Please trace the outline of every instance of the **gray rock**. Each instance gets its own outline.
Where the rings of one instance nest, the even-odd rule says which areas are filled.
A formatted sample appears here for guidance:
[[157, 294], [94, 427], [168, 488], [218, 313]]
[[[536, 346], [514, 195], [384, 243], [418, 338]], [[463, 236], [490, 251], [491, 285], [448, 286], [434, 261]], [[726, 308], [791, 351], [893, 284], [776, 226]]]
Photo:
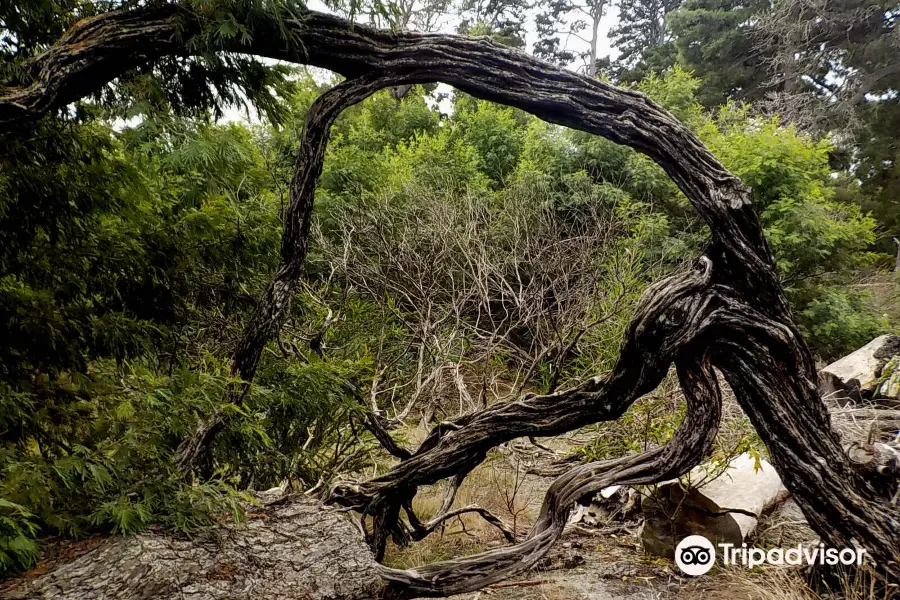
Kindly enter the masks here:
[[[641, 530], [642, 546], [649, 553], [674, 559], [675, 546], [688, 535], [702, 535], [714, 543], [729, 543], [739, 546], [755, 528], [761, 513], [787, 498], [787, 491], [771, 464], [762, 460], [757, 471], [755, 459], [744, 453], [730, 463], [730, 468], [723, 474], [702, 485], [685, 490], [677, 480], [658, 486], [656, 492], [643, 498], [642, 507], [645, 520]], [[704, 475], [698, 467], [692, 475], [692, 481], [701, 481]]]
[[900, 379], [894, 358], [900, 355], [900, 336], [892, 335], [884, 335], [876, 338], [858, 350], [832, 363], [820, 370], [818, 380], [819, 391], [822, 396], [847, 401], [857, 402], [875, 397], [896, 398], [900, 395]]
[[73, 551], [58, 560], [43, 564], [0, 588], [0, 597], [21, 600], [143, 600], [173, 598], [188, 600], [339, 600], [360, 600], [378, 597], [382, 584], [376, 570], [376, 564], [359, 531], [340, 513], [303, 496], [286, 498], [257, 510], [246, 523], [223, 525], [216, 536], [190, 539], [153, 531], [131, 536], [109, 537], [85, 552]]
[[620, 522], [629, 520], [634, 518], [640, 510], [640, 496], [633, 488], [622, 486], [611, 486], [602, 490], [591, 498], [587, 505], [578, 504], [575, 511], [570, 519], [570, 523], [580, 523], [590, 527], [602, 527], [614, 521]]
[[759, 535], [756, 545], [787, 548], [800, 544], [809, 544], [814, 545], [819, 542], [819, 536], [809, 525], [799, 506], [793, 499], [789, 499], [779, 505], [762, 519], [759, 524]]

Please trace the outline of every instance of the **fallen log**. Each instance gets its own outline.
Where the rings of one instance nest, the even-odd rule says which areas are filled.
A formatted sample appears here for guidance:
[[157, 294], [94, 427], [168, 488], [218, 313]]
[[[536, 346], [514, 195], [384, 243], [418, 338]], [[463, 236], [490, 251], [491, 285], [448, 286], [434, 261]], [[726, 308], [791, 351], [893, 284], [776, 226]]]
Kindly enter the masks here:
[[[729, 543], [739, 546], [755, 528], [762, 513], [787, 497], [787, 492], [774, 468], [762, 459], [757, 470], [756, 460], [747, 454], [743, 454], [731, 462], [725, 473], [707, 482], [686, 489], [678, 480], [659, 485], [653, 493], [644, 497], [642, 508], [645, 519], [641, 532], [641, 539], [644, 549], [651, 554], [673, 558], [676, 544], [689, 535], [702, 535], [714, 543]], [[694, 471], [693, 479], [703, 479], [703, 471]]]
[[190, 538], [169, 535], [161, 531], [151, 531], [132, 536], [96, 538], [68, 545], [57, 557], [42, 562], [24, 575], [0, 585], [0, 596], [12, 600], [142, 600], [174, 598], [189, 598], [193, 600], [217, 600], [228, 598], [247, 600], [365, 600], [378, 597], [383, 584], [376, 570], [376, 563], [361, 534], [342, 513], [303, 496], [283, 498], [255, 510], [245, 523], [224, 525], [201, 537]]

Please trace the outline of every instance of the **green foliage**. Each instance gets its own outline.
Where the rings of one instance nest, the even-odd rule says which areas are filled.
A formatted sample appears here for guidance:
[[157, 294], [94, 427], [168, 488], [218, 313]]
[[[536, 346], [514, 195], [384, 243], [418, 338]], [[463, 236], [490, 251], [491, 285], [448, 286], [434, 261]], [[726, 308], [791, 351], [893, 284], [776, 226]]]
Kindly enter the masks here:
[[728, 0], [686, 0], [679, 9], [670, 15], [669, 25], [676, 39], [675, 44], [678, 51], [678, 63], [687, 69], [695, 72], [702, 82], [702, 88], [698, 98], [705, 106], [712, 107], [723, 103], [729, 99], [751, 99], [763, 94], [762, 83], [769, 77], [762, 64], [762, 57], [755, 50], [751, 31], [754, 16], [769, 6], [768, 0], [755, 0], [745, 3], [735, 3]]
[[869, 295], [867, 291], [850, 288], [845, 289], [835, 286], [822, 288], [805, 306], [799, 316], [803, 331], [809, 342], [815, 348], [827, 359], [834, 359], [844, 354], [850, 349], [857, 348], [867, 343], [874, 337], [887, 331], [889, 324], [885, 319], [872, 311], [869, 304]]
[[650, 96], [655, 101], [664, 106], [684, 123], [691, 127], [695, 127], [701, 122], [703, 114], [702, 108], [697, 101], [697, 93], [701, 86], [701, 81], [677, 64], [662, 75], [652, 73], [637, 83], [636, 88]]
[[358, 467], [354, 454], [360, 433], [345, 426], [350, 422], [362, 420], [362, 411], [355, 382], [371, 378], [371, 359], [365, 348], [344, 348], [345, 354], [335, 356], [326, 361], [310, 356], [303, 360], [268, 360], [258, 375], [252, 390], [239, 408], [241, 418], [224, 433], [216, 449], [217, 463], [230, 466], [241, 488], [266, 489], [278, 485], [288, 477], [304, 482], [311, 487], [322, 478], [330, 477], [336, 468], [352, 469]]
[[[254, 38], [261, 23], [266, 23], [265, 35], [272, 35], [272, 24], [286, 47], [297, 44], [287, 25], [287, 20], [297, 16], [297, 8], [304, 6], [289, 0], [192, 0], [181, 4], [203, 22], [202, 32], [187, 41], [192, 53], [184, 56], [165, 56], [148, 65], [118, 75], [114, 85], [106, 86], [92, 94], [91, 104], [79, 103], [79, 111], [94, 112], [100, 105], [108, 113], [127, 119], [136, 115], [177, 115], [199, 117], [211, 113], [220, 118], [227, 108], [253, 108], [273, 122], [279, 122], [284, 116], [283, 97], [290, 93], [292, 69], [280, 64], [264, 63], [249, 55], [234, 52], [234, 47], [246, 44]], [[121, 10], [163, 3], [128, 0], [27, 0], [23, 2], [3, 2], [0, 9], [0, 82], [16, 84], [28, 83], [35, 75], [26, 67], [28, 61], [44, 51], [78, 20], [108, 11]], [[60, 111], [60, 118], [68, 118], [68, 111]]]
[[488, 36], [499, 43], [513, 47], [521, 48], [525, 46], [525, 13], [531, 6], [527, 0], [493, 0], [486, 2], [482, 0], [462, 0], [459, 5], [459, 15], [461, 19], [458, 26], [458, 33], [475, 36]]
[[[236, 409], [226, 399], [233, 384], [226, 358], [278, 256], [280, 201], [254, 133], [241, 126], [165, 119], [148, 120], [118, 134], [98, 123], [76, 124], [47, 119], [34, 125], [26, 135], [12, 138], [0, 157], [0, 323], [5, 335], [0, 351], [0, 497], [15, 505], [3, 506], [3, 570], [27, 568], [37, 556], [34, 536], [59, 532], [77, 536], [95, 530], [129, 533], [156, 522], [185, 532], [210, 523], [213, 514], [241, 515], [238, 490], [249, 481], [270, 487], [291, 474], [313, 483], [334, 466], [333, 432], [358, 403], [346, 380], [366, 371], [365, 356], [327, 365], [305, 362], [265, 368], [258, 384]], [[216, 452], [218, 472], [212, 479], [188, 484], [174, 468], [174, 450], [204, 416], [230, 409], [237, 413]]]
[[668, 29], [669, 16], [682, 5], [682, 0], [622, 0], [619, 5], [619, 22], [610, 32], [610, 37], [613, 44], [620, 52], [620, 56], [610, 70], [615, 80], [624, 83], [637, 82], [652, 74], [659, 74], [672, 67], [675, 62], [677, 52]]
[[[794, 128], [781, 126], [777, 119], [754, 116], [749, 105], [728, 103], [713, 113], [703, 111], [696, 97], [700, 82], [677, 66], [662, 76], [650, 76], [638, 85], [639, 89], [671, 110], [692, 128], [722, 162], [753, 189], [754, 199], [783, 281], [803, 332], [808, 335], [814, 350], [824, 358], [831, 358], [858, 347], [860, 342], [883, 331], [887, 324], [874, 311], [863, 295], [846, 293], [846, 287], [853, 285], [860, 269], [872, 265], [875, 257], [869, 250], [876, 238], [876, 222], [853, 201], [842, 201], [841, 196], [847, 194], [845, 181], [833, 176], [830, 162], [834, 146], [827, 140], [816, 140]], [[696, 217], [680, 193], [672, 187], [660, 169], [647, 161], [640, 179], [645, 182], [655, 181], [643, 194], [655, 198], [654, 205], [665, 209], [675, 231], [694, 231], [695, 235], [681, 235], [688, 248], [699, 243]], [[826, 302], [831, 309], [813, 308], [813, 301]], [[838, 294], [846, 298], [844, 302], [826, 301]]]
[[601, 461], [640, 453], [664, 444], [671, 438], [685, 416], [685, 405], [681, 402], [673, 401], [671, 394], [653, 394], [634, 403], [624, 415], [612, 423], [603, 423], [587, 428], [593, 432], [593, 438], [588, 444], [576, 447], [573, 453], [587, 461]]
[[864, 295], [847, 290], [860, 268], [871, 264], [875, 256], [867, 251], [875, 239], [875, 221], [855, 205], [835, 200], [835, 181], [830, 175], [829, 156], [832, 146], [827, 140], [817, 142], [793, 129], [779, 126], [777, 121], [750, 118], [747, 107], [728, 105], [721, 109], [717, 117], [701, 127], [700, 134], [725, 165], [752, 187], [766, 233], [800, 325], [812, 345], [823, 358], [833, 358], [853, 349], [883, 331], [887, 324], [868, 307]]
[[440, 121], [438, 113], [430, 108], [424, 98], [424, 89], [416, 85], [399, 102], [393, 99], [387, 91], [377, 94], [361, 107], [359, 117], [353, 120], [353, 135], [349, 136], [348, 141], [365, 149], [378, 150], [387, 147], [395, 147], [402, 142], [409, 142], [422, 134], [432, 134], [436, 132]]
[[26, 508], [4, 498], [0, 498], [0, 573], [18, 571], [26, 568], [33, 564], [38, 559], [38, 545], [34, 539], [38, 528], [32, 520], [33, 516]]
[[[900, 134], [900, 76], [894, 66], [898, 52], [897, 7], [864, 0], [800, 3], [778, 0], [735, 3], [718, 0], [686, 0], [667, 20], [679, 65], [694, 72], [702, 84], [696, 96], [704, 106], [712, 108], [729, 101], [754, 101], [756, 112], [778, 116], [820, 139], [833, 138], [836, 147], [830, 149], [831, 168], [847, 183], [843, 201], [858, 204], [877, 221], [875, 250], [895, 256], [894, 237], [900, 237], [898, 194], [900, 183], [898, 142]], [[867, 35], [847, 35], [847, 31], [867, 31]]]
[[482, 187], [486, 181], [481, 168], [484, 164], [476, 148], [468, 144], [458, 136], [452, 135], [448, 129], [441, 129], [439, 133], [433, 136], [423, 135], [408, 143], [402, 144], [389, 155], [389, 174], [387, 178], [388, 189], [400, 189], [405, 186], [418, 185], [438, 192], [452, 195], [460, 192], [468, 187]]
[[866, 142], [855, 156], [851, 154], [849, 160], [857, 159], [858, 164], [849, 166], [852, 170], [851, 175], [860, 180], [860, 190], [854, 190], [853, 200], [859, 204], [864, 211], [870, 212], [879, 224], [879, 237], [876, 248], [892, 256], [896, 255], [897, 247], [893, 241], [894, 238], [900, 239], [900, 133], [900, 103], [884, 102], [868, 108], [864, 138]]
[[515, 119], [513, 110], [480, 100], [473, 109], [459, 113], [457, 127], [464, 142], [474, 148], [477, 153], [477, 163], [480, 170], [496, 183], [501, 184], [517, 164], [522, 148], [522, 138], [520, 126]]
[[2, 496], [28, 508], [44, 527], [75, 536], [95, 528], [126, 533], [138, 531], [156, 521], [186, 531], [211, 522], [211, 510], [241, 515], [233, 490], [224, 480], [214, 480], [196, 487], [185, 487], [173, 464], [174, 443], [188, 432], [196, 415], [211, 410], [230, 382], [221, 367], [210, 364], [179, 368], [169, 376], [158, 375], [149, 368], [128, 362], [117, 368], [112, 361], [95, 362], [90, 372], [77, 378], [70, 372], [61, 383], [73, 388], [80, 383], [91, 388], [78, 390], [83, 398], [69, 406], [68, 422], [54, 427], [50, 418], [43, 420], [41, 429], [17, 444], [7, 442], [2, 453], [3, 475]]

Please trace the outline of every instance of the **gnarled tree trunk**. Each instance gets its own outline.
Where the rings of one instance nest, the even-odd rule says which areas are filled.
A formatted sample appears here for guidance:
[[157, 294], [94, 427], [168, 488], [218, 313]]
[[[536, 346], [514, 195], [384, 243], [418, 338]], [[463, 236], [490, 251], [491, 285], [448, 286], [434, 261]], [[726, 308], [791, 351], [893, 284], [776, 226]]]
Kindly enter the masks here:
[[[841, 547], [858, 542], [894, 577], [900, 579], [900, 512], [882, 493], [897, 483], [872, 485], [870, 478], [878, 475], [855, 468], [844, 454], [817, 391], [813, 359], [794, 323], [747, 187], [727, 171], [689, 130], [644, 95], [562, 70], [485, 39], [376, 30], [312, 11], [269, 22], [254, 20], [252, 40], [221, 48], [333, 69], [349, 78], [343, 89], [357, 89], [360, 94], [390, 85], [443, 81], [477, 97], [517, 107], [548, 121], [600, 135], [649, 155], [668, 173], [709, 226], [712, 238], [695, 271], [669, 278], [648, 289], [623, 340], [620, 359], [612, 372], [565, 391], [497, 405], [437, 426], [419, 448], [384, 475], [356, 486], [342, 485], [332, 490], [330, 500], [372, 517], [371, 542], [380, 555], [389, 536], [404, 542], [418, 521], [410, 508], [418, 487], [451, 477], [461, 480], [498, 444], [522, 436], [558, 434], [590, 423], [618, 418], [636, 398], [654, 389], [674, 362], [690, 407], [684, 425], [664, 448], [630, 458], [578, 466], [552, 485], [531, 535], [520, 544], [469, 557], [403, 571], [381, 568], [395, 598], [416, 595], [441, 596], [479, 588], [532, 566], [558, 537], [571, 504], [580, 497], [616, 483], [648, 483], [678, 475], [694, 466], [708, 449], [719, 411], [713, 366], [721, 370], [769, 450], [775, 467], [812, 525], [828, 544]], [[0, 128], [9, 129], [14, 119], [33, 118], [80, 97], [128, 69], [162, 56], [200, 51], [188, 41], [203, 29], [203, 20], [176, 4], [103, 15], [82, 21], [26, 69], [34, 79], [0, 90]], [[286, 228], [282, 264], [238, 352], [237, 372], [256, 362], [263, 344], [274, 334], [305, 254], [305, 234], [328, 127], [341, 107], [309, 119], [290, 200], [294, 210]], [[284, 22], [290, 30], [290, 41], [281, 36]]]

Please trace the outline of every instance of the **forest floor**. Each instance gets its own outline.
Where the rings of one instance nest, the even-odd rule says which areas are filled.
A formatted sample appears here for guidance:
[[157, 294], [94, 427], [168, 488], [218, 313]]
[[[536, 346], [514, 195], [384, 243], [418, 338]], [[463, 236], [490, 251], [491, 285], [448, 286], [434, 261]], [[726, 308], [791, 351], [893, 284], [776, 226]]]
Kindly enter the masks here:
[[[652, 600], [701, 598], [715, 600], [809, 600], [816, 597], [803, 582], [799, 570], [774, 567], [758, 568], [753, 570], [716, 568], [705, 576], [694, 578], [683, 575], [670, 559], [651, 556], [643, 551], [640, 539], [640, 515], [629, 521], [611, 521], [594, 525], [572, 524], [543, 560], [537, 566], [521, 576], [474, 593], [457, 596], [460, 600]], [[457, 494], [455, 506], [476, 504], [489, 510], [512, 526], [519, 539], [525, 536], [539, 510], [546, 490], [575, 448], [583, 446], [594, 433], [573, 433], [566, 436], [536, 440], [537, 445], [525, 440], [518, 440], [497, 450], [469, 476]], [[467, 515], [448, 523], [444, 530], [406, 548], [390, 548], [385, 562], [390, 566], [405, 568], [466, 555], [507, 544], [499, 532], [476, 516]], [[778, 530], [781, 537], [786, 522], [791, 522], [790, 543], [809, 540], [813, 533], [806, 525], [797, 526], [782, 514], [772, 514], [762, 519], [756, 531]], [[429, 517], [440, 506], [445, 490], [440, 485], [420, 492], [414, 504], [420, 516]], [[415, 439], [424, 432], [412, 431], [408, 437]], [[726, 407], [726, 414], [736, 409], [736, 403]], [[778, 538], [785, 544], [790, 540]]]

